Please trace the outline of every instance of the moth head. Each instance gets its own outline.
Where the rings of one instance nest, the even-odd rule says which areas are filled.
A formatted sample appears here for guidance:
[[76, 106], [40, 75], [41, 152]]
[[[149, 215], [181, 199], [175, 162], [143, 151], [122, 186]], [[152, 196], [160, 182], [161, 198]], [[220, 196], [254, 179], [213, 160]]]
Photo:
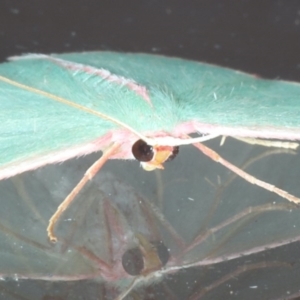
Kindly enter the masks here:
[[170, 254], [167, 248], [162, 241], [148, 241], [146, 237], [139, 233], [136, 233], [135, 236], [139, 246], [129, 249], [123, 254], [122, 258], [122, 262], [123, 268], [129, 275], [136, 276], [141, 274], [146, 275], [153, 271], [159, 270], [166, 265], [170, 257]]
[[133, 144], [132, 149], [133, 156], [139, 161], [140, 161], [143, 168], [147, 171], [151, 171], [155, 169], [164, 169], [163, 164], [167, 161], [169, 161], [175, 158], [179, 151], [179, 146], [173, 146], [149, 145], [144, 141], [140, 139]]

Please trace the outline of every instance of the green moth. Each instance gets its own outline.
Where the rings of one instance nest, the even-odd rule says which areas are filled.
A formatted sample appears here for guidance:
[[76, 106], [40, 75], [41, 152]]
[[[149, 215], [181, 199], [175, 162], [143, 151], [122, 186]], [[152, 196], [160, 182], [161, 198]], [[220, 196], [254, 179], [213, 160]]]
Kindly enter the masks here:
[[[298, 198], [274, 186], [255, 178], [234, 166], [200, 142], [219, 136], [230, 136], [240, 138], [273, 139], [292, 141], [300, 140], [300, 84], [291, 82], [265, 80], [241, 72], [206, 64], [175, 58], [143, 54], [129, 54], [109, 52], [89, 52], [55, 55], [44, 55], [34, 54], [11, 58], [9, 62], [0, 65], [0, 133], [1, 139], [0, 178], [2, 179], [49, 164], [64, 161], [68, 159], [101, 150], [104, 155], [90, 167], [83, 178], [59, 207], [51, 219], [47, 230], [50, 240], [57, 241], [53, 231], [55, 223], [88, 180], [94, 176], [108, 159], [138, 159], [146, 170], [162, 168], [164, 162], [176, 156], [180, 145], [193, 144], [202, 152], [252, 183], [276, 193], [294, 203], [300, 203]], [[282, 143], [281, 146], [298, 147], [295, 143]], [[190, 138], [190, 133], [197, 133], [200, 137]]]

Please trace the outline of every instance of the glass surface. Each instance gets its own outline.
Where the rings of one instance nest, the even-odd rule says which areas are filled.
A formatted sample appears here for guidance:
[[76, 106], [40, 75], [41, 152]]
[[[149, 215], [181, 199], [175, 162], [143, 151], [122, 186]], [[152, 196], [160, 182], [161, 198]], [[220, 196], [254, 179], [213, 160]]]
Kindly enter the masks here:
[[[57, 299], [101, 299], [145, 299], [145, 293], [151, 299], [224, 299], [224, 294], [239, 299], [249, 299], [263, 295], [269, 297], [292, 294], [298, 291], [298, 282], [295, 278], [299, 271], [297, 257], [279, 250], [285, 245], [291, 245], [300, 239], [300, 225], [299, 210], [287, 201], [245, 181], [203, 155], [194, 146], [183, 146], [175, 159], [165, 165], [165, 171], [145, 172], [139, 167], [138, 162], [110, 161], [82, 191], [63, 215], [55, 228], [59, 241], [55, 246], [49, 242], [46, 233], [47, 222], [57, 207], [100, 153], [25, 173], [0, 183], [2, 208], [0, 212], [0, 267], [2, 279], [1, 292], [8, 299]], [[299, 195], [297, 183], [300, 156], [293, 151], [253, 146], [228, 138], [221, 148], [217, 139], [208, 143], [223, 156], [257, 177]], [[147, 258], [148, 269], [140, 275], [128, 275], [122, 266], [122, 257], [129, 249], [144, 249], [144, 259], [154, 248], [154, 256], [159, 256], [153, 245], [164, 244], [171, 255], [163, 268], [158, 267], [155, 259]], [[127, 264], [134, 264], [139, 259], [135, 258]]]

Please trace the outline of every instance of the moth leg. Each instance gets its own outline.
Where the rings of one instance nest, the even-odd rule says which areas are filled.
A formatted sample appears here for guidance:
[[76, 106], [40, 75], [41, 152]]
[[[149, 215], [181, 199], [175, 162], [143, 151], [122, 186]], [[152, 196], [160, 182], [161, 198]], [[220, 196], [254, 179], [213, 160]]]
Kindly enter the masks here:
[[86, 171], [83, 177], [80, 181], [71, 192], [58, 207], [56, 211], [52, 216], [49, 221], [47, 229], [47, 233], [49, 238], [51, 242], [57, 242], [57, 238], [54, 233], [54, 227], [61, 215], [67, 208], [77, 195], [87, 182], [93, 178], [98, 172], [108, 159], [116, 152], [120, 145], [115, 143], [107, 149], [99, 159]]
[[197, 143], [193, 145], [213, 160], [221, 164], [244, 179], [252, 184], [257, 185], [271, 192], [275, 193], [293, 203], [298, 204], [300, 203], [300, 199], [294, 196], [283, 190], [278, 188], [274, 185], [272, 185], [253, 176], [232, 164], [228, 161], [223, 158], [217, 153], [213, 150], [203, 144], [199, 143]]

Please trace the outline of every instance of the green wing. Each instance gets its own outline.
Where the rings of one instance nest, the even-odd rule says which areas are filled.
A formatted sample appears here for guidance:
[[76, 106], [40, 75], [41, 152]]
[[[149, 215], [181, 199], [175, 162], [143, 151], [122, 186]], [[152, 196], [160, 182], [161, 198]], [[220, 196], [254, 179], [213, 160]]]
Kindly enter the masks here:
[[[173, 117], [173, 121], [184, 122], [194, 120], [204, 123], [222, 126], [251, 127], [271, 127], [300, 130], [300, 83], [266, 80], [237, 71], [212, 65], [176, 58], [170, 58], [161, 56], [142, 54], [124, 54], [109, 52], [88, 52], [90, 53], [60, 55], [61, 58], [68, 59], [97, 67], [101, 67], [119, 75], [133, 79], [143, 85], [150, 91], [151, 99], [155, 107], [163, 108], [160, 102], [164, 102], [165, 108], [170, 110], [177, 118]], [[167, 112], [161, 112], [162, 116]]]
[[191, 131], [229, 135], [244, 135], [272, 138], [300, 139], [300, 84], [279, 81], [263, 80], [240, 72], [205, 64], [180, 59], [144, 54], [125, 54], [109, 52], [88, 52], [49, 56], [41, 55], [30, 55], [0, 65], [0, 75], [32, 89], [28, 90], [0, 79], [0, 167], [0, 178], [5, 177], [52, 162], [64, 160], [74, 156], [102, 149], [95, 141], [115, 129], [124, 129], [120, 125], [77, 108], [58, 102], [43, 94], [35, 92], [35, 89], [66, 99], [119, 121], [141, 133], [165, 131], [173, 134], [179, 125], [186, 122], [193, 123]]

